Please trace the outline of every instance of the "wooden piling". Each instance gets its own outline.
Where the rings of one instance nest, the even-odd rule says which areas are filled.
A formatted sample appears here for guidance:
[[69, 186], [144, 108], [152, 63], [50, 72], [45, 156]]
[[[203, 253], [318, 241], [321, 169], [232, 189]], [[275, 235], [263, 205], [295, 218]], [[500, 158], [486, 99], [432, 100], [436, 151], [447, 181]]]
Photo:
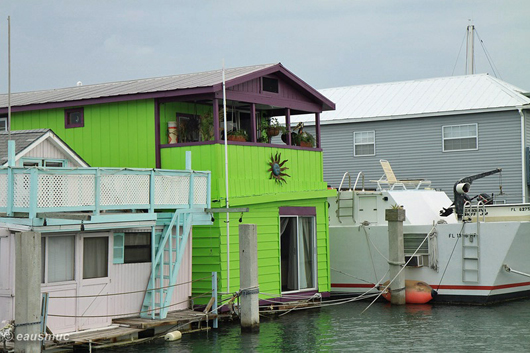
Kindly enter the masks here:
[[405, 292], [405, 275], [404, 271], [399, 272], [405, 263], [404, 250], [403, 225], [405, 218], [405, 210], [400, 208], [393, 209], [387, 209], [385, 213], [385, 218], [388, 223], [389, 247], [389, 273], [391, 282], [390, 286], [391, 294], [391, 303], [393, 304], [402, 305], [406, 303]]

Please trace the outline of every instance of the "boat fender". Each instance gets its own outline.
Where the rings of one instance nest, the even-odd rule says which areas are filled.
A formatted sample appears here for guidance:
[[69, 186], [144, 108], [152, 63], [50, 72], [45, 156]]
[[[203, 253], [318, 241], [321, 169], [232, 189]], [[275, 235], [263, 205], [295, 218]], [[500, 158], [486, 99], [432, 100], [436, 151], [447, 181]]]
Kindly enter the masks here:
[[164, 339], [167, 341], [173, 341], [181, 339], [182, 335], [182, 334], [180, 331], [176, 330], [177, 331], [170, 332], [165, 335]]
[[[405, 300], [407, 304], [424, 304], [428, 302], [434, 298], [438, 294], [431, 286], [426, 283], [422, 281], [409, 280], [405, 280]], [[390, 288], [388, 288], [381, 294], [386, 300], [391, 301], [391, 293]], [[379, 290], [382, 290], [388, 286], [389, 280], [378, 287]]]

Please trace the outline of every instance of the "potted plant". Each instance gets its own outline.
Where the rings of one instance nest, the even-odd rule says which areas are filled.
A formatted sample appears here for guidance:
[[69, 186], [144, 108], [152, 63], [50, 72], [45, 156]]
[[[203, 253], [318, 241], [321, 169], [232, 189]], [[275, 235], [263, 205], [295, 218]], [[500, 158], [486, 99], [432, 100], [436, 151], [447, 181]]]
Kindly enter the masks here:
[[229, 141], [234, 141], [245, 142], [248, 140], [248, 136], [246, 131], [242, 129], [238, 130], [233, 130], [229, 132], [228, 132], [227, 136]]
[[315, 145], [315, 139], [313, 135], [304, 131], [300, 133], [295, 135], [295, 145], [303, 147], [314, 147]]
[[276, 118], [270, 118], [262, 117], [259, 128], [260, 135], [258, 138], [258, 142], [271, 143], [272, 137], [276, 136], [285, 131], [285, 127], [281, 126]]
[[267, 122], [266, 133], [269, 138], [271, 138], [278, 135], [282, 131], [282, 127], [279, 123], [277, 119], [277, 118], [272, 117], [270, 120], [264, 119], [265, 122]]
[[208, 141], [213, 140], [214, 133], [213, 120], [213, 115], [211, 111], [209, 111], [202, 115], [201, 116], [200, 121], [200, 125], [199, 129], [200, 129], [201, 140], [204, 141]]

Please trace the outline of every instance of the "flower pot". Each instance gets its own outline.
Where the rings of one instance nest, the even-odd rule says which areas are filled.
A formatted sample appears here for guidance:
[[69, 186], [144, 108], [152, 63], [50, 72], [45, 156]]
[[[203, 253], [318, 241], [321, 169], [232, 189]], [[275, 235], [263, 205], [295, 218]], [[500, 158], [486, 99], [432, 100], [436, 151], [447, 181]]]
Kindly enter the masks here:
[[279, 135], [280, 131], [280, 129], [276, 127], [269, 127], [266, 132], [268, 137], [271, 137]]
[[313, 147], [312, 143], [304, 141], [300, 141], [300, 147]]
[[228, 135], [228, 139], [229, 141], [233, 141], [246, 142], [246, 138], [244, 136], [234, 135]]

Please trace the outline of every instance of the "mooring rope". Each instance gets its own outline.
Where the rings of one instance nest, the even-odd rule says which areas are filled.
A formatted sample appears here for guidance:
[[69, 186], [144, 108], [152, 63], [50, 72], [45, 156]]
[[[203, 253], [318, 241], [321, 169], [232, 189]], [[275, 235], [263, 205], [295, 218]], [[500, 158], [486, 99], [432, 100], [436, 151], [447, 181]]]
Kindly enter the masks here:
[[209, 276], [198, 279], [167, 286], [150, 289], [141, 290], [125, 292], [117, 293], [110, 293], [98, 295], [93, 295], [71, 296], [49, 296], [49, 299], [72, 299], [83, 298], [102, 297], [113, 296], [133, 294], [140, 293], [144, 293], [148, 291], [151, 291], [165, 289], [173, 287], [176, 287], [181, 285], [194, 283], [200, 281], [211, 278], [214, 276]]

